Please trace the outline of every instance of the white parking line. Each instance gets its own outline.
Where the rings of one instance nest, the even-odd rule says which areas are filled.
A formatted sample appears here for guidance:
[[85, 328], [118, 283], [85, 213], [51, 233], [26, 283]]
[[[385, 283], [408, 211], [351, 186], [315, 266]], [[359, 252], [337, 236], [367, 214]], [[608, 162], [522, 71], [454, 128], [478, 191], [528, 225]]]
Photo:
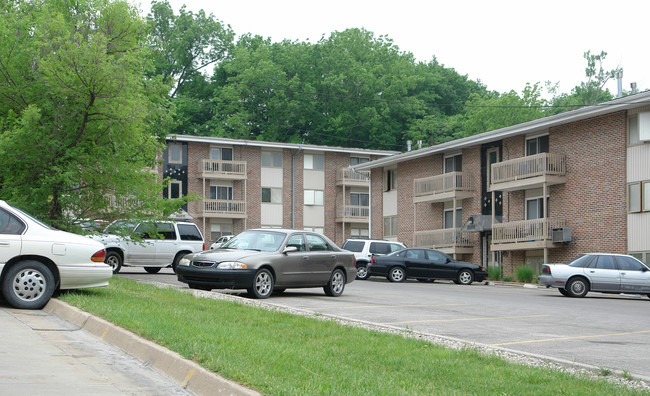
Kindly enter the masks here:
[[386, 325], [402, 324], [421, 323], [428, 323], [447, 322], [470, 321], [492, 320], [507, 319], [537, 318], [551, 316], [549, 315], [528, 315], [524, 316], [511, 316], [489, 317], [463, 318], [451, 319], [420, 320], [414, 321], [390, 322], [380, 323]]

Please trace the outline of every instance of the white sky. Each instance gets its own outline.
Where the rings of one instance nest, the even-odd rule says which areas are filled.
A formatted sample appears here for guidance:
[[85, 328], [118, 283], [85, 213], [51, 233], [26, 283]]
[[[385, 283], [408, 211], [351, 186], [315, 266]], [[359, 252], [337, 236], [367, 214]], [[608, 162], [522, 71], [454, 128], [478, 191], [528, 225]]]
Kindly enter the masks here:
[[[539, 1], [517, 0], [403, 0], [399, 1], [337, 0], [321, 1], [295, 0], [168, 0], [176, 12], [184, 4], [192, 11], [204, 10], [230, 26], [237, 35], [250, 32], [279, 41], [286, 39], [316, 43], [324, 35], [350, 28], [364, 28], [378, 35], [388, 35], [402, 51], [413, 53], [418, 61], [430, 61], [434, 55], [439, 62], [474, 80], [480, 79], [491, 90], [502, 92], [513, 90], [520, 93], [528, 82], [560, 82], [560, 92], [566, 93], [585, 79], [586, 62], [582, 54], [589, 49], [593, 53], [608, 52], [604, 67], [608, 70], [620, 66], [624, 68], [623, 89], [630, 91], [630, 82], [636, 82], [639, 90], [650, 89], [648, 38], [650, 34], [647, 23], [650, 0], [553, 0]], [[614, 95], [617, 91], [616, 82], [612, 81], [606, 86]], [[140, 0], [143, 8], [148, 11], [149, 0]]]

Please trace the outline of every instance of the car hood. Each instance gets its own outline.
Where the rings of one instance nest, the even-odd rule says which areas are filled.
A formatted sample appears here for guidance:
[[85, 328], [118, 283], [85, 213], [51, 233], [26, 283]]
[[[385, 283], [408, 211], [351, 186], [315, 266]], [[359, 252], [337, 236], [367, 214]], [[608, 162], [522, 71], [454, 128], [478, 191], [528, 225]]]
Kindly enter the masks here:
[[189, 255], [190, 260], [202, 260], [218, 262], [229, 261], [238, 261], [249, 257], [266, 255], [271, 254], [277, 254], [277, 252], [262, 252], [255, 250], [244, 250], [222, 249], [218, 248], [218, 249], [209, 250]]

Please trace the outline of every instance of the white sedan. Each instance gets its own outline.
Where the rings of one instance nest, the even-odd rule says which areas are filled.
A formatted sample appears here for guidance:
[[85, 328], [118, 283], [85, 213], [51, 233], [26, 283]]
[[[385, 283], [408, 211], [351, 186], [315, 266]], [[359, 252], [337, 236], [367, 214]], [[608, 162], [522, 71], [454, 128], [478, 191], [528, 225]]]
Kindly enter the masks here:
[[21, 309], [40, 309], [48, 302], [55, 290], [83, 288], [106, 286], [113, 273], [111, 267], [103, 263], [107, 252], [101, 243], [86, 237], [54, 229], [42, 223], [25, 213], [0, 200], [0, 289], [4, 298], [11, 306]]

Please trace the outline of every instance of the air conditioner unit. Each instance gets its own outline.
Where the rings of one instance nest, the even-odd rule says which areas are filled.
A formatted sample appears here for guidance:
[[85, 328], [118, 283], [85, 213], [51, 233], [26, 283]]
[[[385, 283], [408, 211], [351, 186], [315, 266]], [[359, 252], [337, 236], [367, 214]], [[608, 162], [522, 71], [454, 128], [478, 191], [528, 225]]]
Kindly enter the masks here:
[[572, 238], [572, 235], [571, 228], [566, 227], [562, 227], [560, 228], [553, 228], [552, 231], [552, 241], [553, 243], [557, 243], [570, 242]]

